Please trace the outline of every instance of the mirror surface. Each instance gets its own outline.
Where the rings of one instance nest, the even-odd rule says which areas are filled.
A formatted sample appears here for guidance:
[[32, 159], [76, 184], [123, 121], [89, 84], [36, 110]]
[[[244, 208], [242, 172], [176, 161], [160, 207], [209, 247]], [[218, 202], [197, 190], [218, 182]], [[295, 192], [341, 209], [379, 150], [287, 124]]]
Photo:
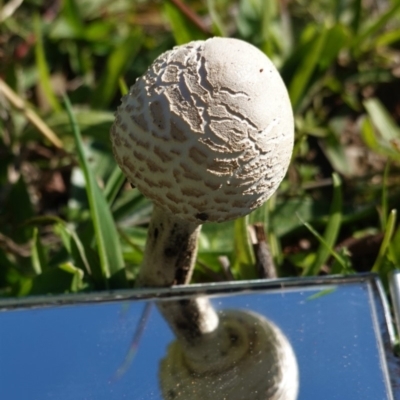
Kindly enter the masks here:
[[[44, 399], [68, 400], [73, 399], [99, 400], [106, 399], [163, 400], [160, 385], [160, 361], [166, 357], [168, 347], [174, 340], [175, 336], [153, 302], [146, 300], [116, 301], [92, 304], [78, 304], [59, 307], [14, 309], [0, 311], [0, 389], [7, 400]], [[361, 399], [365, 400], [392, 399], [381, 333], [385, 329], [377, 298], [369, 280], [339, 284], [328, 284], [252, 291], [248, 286], [231, 293], [214, 294], [209, 297], [213, 306], [222, 316], [226, 310], [241, 310], [254, 313], [271, 321], [282, 331], [290, 343], [296, 356], [299, 372], [299, 400]], [[240, 381], [241, 375], [234, 378]]]

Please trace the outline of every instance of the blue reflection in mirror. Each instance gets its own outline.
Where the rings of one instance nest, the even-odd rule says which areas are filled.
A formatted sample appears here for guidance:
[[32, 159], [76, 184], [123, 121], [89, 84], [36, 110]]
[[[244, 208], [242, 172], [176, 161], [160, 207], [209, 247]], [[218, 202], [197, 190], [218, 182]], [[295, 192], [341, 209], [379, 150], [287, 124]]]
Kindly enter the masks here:
[[[148, 300], [121, 301], [110, 303], [80, 304], [58, 307], [4, 310], [0, 315], [0, 386], [3, 398], [10, 400], [74, 399], [101, 400], [123, 399], [148, 400], [163, 399], [159, 383], [160, 361], [166, 357], [168, 347], [174, 340], [174, 335], [156, 307], [151, 308], [133, 359], [122, 375], [115, 377], [126, 356]], [[298, 400], [326, 399], [355, 399], [372, 400], [393, 398], [390, 383], [382, 335], [387, 333], [378, 298], [374, 292], [372, 278], [357, 282], [349, 282], [277, 289], [262, 288], [259, 284], [256, 290], [238, 284], [233, 294], [222, 290], [220, 294], [213, 293], [210, 300], [216, 310], [246, 310], [263, 316], [277, 325], [289, 340], [297, 359], [300, 379]]]

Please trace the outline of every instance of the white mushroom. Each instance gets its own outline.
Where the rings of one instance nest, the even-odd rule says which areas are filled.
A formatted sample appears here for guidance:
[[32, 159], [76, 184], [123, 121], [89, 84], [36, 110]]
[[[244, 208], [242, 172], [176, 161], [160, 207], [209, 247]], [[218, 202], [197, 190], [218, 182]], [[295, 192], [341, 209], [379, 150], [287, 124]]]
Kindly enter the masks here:
[[[214, 38], [206, 41], [198, 41], [174, 48], [158, 57], [144, 75], [132, 86], [128, 95], [124, 96], [111, 131], [111, 137], [115, 158], [130, 182], [154, 203], [143, 262], [137, 280], [137, 285], [158, 287], [189, 283], [197, 251], [197, 240], [201, 224], [207, 221], [220, 222], [246, 215], [259, 206], [274, 193], [285, 174], [291, 157], [294, 136], [293, 115], [287, 91], [277, 71], [269, 59], [254, 46], [236, 39]], [[231, 347], [231, 324], [217, 314], [206, 297], [196, 299], [161, 302], [157, 305], [177, 337], [185, 361], [182, 368], [204, 365], [204, 358], [224, 349], [229, 351], [226, 357], [214, 359], [210, 365], [212, 371], [217, 374], [227, 371], [233, 376], [235, 365], [241, 362], [245, 372], [252, 375], [251, 354], [267, 346], [267, 342], [259, 341], [260, 349], [250, 346], [254, 337], [272, 337], [269, 368], [276, 368], [279, 374], [262, 375], [276, 380], [272, 386], [276, 388], [287, 379], [281, 367], [287, 365], [273, 354], [285, 348], [286, 339], [274, 340], [283, 337], [275, 328], [254, 328], [254, 318], [245, 323], [242, 330], [244, 348]], [[162, 370], [167, 371], [169, 367], [164, 363]]]
[[292, 152], [294, 132], [292, 111], [288, 95], [279, 73], [265, 54], [250, 44], [236, 39], [215, 38], [204, 41], [196, 41], [173, 49], [158, 57], [143, 76], [138, 79], [120, 105], [111, 132], [111, 137], [115, 158], [130, 182], [155, 204], [150, 225], [143, 264], [138, 279], [138, 286], [167, 286], [189, 283], [196, 252], [196, 246], [200, 225], [206, 221], [222, 222], [245, 215], [259, 206], [273, 194], [286, 173]]

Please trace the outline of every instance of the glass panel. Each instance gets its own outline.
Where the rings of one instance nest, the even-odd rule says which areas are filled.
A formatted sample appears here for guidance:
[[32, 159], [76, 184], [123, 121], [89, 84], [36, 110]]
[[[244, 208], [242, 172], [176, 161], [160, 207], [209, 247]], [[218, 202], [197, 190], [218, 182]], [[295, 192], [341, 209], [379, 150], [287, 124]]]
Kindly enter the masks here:
[[[177, 298], [161, 300], [161, 309], [148, 300], [125, 300], [111, 303], [79, 304], [57, 307], [6, 310], [0, 313], [0, 389], [7, 400], [38, 399], [97, 399], [133, 399], [137, 400], [170, 399], [221, 399], [228, 393], [227, 399], [280, 399], [266, 395], [266, 380], [276, 379], [278, 384], [295, 387], [295, 370], [289, 346], [285, 341], [282, 348], [288, 357], [282, 370], [292, 372], [280, 376], [260, 355], [264, 351], [272, 357], [267, 345], [255, 344], [274, 323], [288, 340], [297, 360], [299, 375], [298, 396], [290, 397], [305, 400], [322, 399], [392, 399], [382, 338], [388, 334], [380, 301], [375, 292], [373, 280], [366, 281], [272, 289], [255, 285], [253, 290], [248, 285], [236, 286], [235, 293], [228, 294], [224, 290], [209, 297], [213, 308], [218, 312], [220, 324], [231, 325], [243, 330], [246, 324], [253, 324], [258, 330], [250, 340], [253, 352], [258, 354], [254, 362], [243, 363], [238, 347], [242, 338], [231, 331], [229, 346], [239, 351], [231, 367], [225, 365], [219, 373], [211, 360], [200, 365], [205, 371], [193, 373], [191, 362], [183, 361], [170, 345], [176, 341], [171, 329], [182, 329], [166, 321], [173, 304], [185, 304]], [[214, 345], [207, 342], [198, 354], [205, 356]], [[190, 372], [176, 372], [182, 362]], [[191, 289], [203, 294], [206, 286]], [[168, 348], [171, 359], [166, 359]], [[196, 387], [196, 381], [205, 383]], [[207, 373], [207, 367], [215, 369]]]

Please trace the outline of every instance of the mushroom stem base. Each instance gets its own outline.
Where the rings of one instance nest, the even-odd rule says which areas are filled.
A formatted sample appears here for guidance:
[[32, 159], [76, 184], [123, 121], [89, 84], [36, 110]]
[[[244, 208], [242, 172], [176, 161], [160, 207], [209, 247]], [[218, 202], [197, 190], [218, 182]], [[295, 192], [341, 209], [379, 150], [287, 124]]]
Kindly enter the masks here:
[[197, 253], [197, 248], [198, 236], [201, 228], [200, 224], [185, 221], [176, 217], [172, 214], [154, 205], [153, 212], [149, 226], [143, 262], [140, 269], [136, 283], [136, 287], [169, 287], [175, 285], [184, 285], [190, 282]]

